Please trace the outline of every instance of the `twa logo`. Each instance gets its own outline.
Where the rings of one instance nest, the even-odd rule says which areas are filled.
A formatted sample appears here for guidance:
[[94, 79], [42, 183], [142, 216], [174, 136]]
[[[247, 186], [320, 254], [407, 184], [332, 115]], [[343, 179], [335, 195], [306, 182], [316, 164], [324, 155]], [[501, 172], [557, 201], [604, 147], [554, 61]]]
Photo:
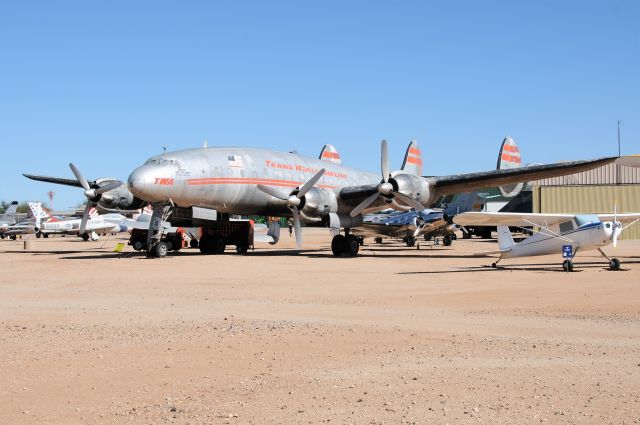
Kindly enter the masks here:
[[155, 183], [153, 184], [160, 185], [164, 185], [169, 186], [174, 184], [174, 179], [172, 178], [157, 178], [159, 177], [155, 178]]

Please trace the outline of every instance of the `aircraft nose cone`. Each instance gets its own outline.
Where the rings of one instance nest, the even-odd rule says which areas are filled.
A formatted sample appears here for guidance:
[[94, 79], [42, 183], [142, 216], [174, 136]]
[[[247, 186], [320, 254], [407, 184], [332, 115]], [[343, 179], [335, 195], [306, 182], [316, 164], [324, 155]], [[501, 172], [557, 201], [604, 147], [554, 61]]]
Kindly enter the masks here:
[[128, 187], [131, 193], [135, 196], [139, 198], [144, 200], [148, 200], [149, 190], [151, 187], [151, 177], [149, 171], [146, 167], [142, 166], [134, 170], [130, 175], [128, 179]]

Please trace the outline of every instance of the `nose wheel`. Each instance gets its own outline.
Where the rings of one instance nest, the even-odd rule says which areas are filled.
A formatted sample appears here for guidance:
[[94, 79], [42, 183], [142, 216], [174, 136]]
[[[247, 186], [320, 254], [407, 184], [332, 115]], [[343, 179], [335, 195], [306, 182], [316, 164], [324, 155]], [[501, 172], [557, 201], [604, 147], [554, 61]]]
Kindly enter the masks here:
[[573, 270], [573, 262], [570, 260], [565, 260], [563, 263], [563, 270], [566, 272], [572, 272]]

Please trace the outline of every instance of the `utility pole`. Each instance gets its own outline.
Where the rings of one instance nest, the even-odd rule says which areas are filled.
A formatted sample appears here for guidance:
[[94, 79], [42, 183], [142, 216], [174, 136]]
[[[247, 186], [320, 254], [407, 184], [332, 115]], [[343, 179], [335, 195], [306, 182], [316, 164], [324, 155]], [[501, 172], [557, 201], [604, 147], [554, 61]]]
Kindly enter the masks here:
[[623, 121], [619, 120], [617, 122], [617, 131], [618, 149], [618, 157], [621, 157], [621, 133], [620, 128], [623, 123]]

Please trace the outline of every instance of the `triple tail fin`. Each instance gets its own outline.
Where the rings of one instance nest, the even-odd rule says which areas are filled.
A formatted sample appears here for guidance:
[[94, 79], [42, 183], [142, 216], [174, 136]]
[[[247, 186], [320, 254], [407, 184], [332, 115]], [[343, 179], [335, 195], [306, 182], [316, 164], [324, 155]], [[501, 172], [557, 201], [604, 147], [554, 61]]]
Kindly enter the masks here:
[[411, 174], [418, 176], [422, 176], [422, 165], [421, 152], [417, 143], [414, 139], [408, 146], [401, 169], [404, 173]]
[[[505, 137], [502, 143], [499, 153], [497, 164], [497, 170], [518, 168], [522, 166], [522, 161], [519, 149], [515, 141], [510, 137]], [[498, 188], [502, 196], [509, 198], [517, 196], [522, 190], [524, 186], [524, 183], [517, 183], [513, 184], [509, 184], [500, 186]]]
[[511, 233], [508, 226], [497, 226], [497, 230], [499, 249], [502, 251], [510, 250], [515, 244]]
[[323, 160], [337, 164], [341, 164], [341, 160], [340, 155], [337, 150], [334, 146], [330, 144], [326, 144], [322, 149], [319, 156], [319, 160]]

